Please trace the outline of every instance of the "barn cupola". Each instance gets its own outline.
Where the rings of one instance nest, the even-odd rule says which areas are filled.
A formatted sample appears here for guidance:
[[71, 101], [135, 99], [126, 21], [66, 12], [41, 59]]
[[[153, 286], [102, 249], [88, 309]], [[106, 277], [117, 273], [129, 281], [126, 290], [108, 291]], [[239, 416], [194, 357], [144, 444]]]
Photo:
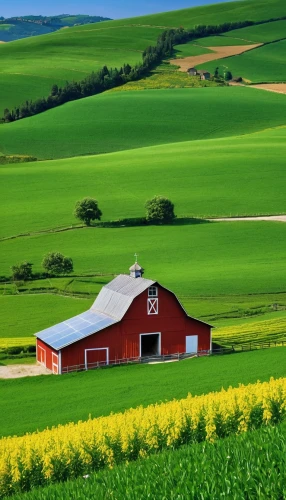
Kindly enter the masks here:
[[144, 270], [138, 263], [137, 258], [137, 254], [135, 254], [135, 261], [134, 265], [133, 265], [129, 268], [130, 274], [131, 277], [136, 278], [140, 278], [143, 276]]

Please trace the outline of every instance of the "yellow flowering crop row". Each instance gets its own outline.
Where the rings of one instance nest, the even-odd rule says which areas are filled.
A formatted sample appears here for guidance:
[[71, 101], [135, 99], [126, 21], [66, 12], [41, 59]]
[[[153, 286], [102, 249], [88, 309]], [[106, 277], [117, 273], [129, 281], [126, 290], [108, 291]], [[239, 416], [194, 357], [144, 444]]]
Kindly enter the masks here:
[[0, 338], [0, 349], [3, 348], [13, 347], [15, 346], [20, 347], [24, 346], [35, 345], [35, 337], [18, 337], [14, 338]]
[[286, 334], [286, 317], [281, 317], [281, 318], [247, 323], [235, 326], [221, 327], [216, 328], [214, 335], [214, 340], [224, 342], [231, 340], [235, 343], [238, 341], [238, 343], [253, 341], [272, 341], [285, 340]]
[[85, 474], [105, 466], [112, 466], [117, 463], [136, 459], [167, 448], [177, 447], [182, 444], [206, 440], [212, 441], [233, 433], [240, 433], [264, 425], [277, 423], [286, 416], [286, 378], [276, 379], [272, 379], [268, 382], [252, 384], [195, 397], [189, 396], [185, 399], [131, 409], [121, 413], [77, 423], [72, 423], [19, 437], [1, 438], [0, 443], [0, 496], [15, 491], [25, 491], [32, 487]]

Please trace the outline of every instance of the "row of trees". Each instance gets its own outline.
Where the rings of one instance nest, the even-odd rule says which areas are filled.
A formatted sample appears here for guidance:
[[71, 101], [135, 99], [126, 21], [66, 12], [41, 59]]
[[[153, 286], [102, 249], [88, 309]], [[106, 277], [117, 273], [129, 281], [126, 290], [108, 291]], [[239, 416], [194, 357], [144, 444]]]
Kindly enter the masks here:
[[[73, 262], [71, 258], [65, 256], [59, 252], [50, 252], [43, 257], [42, 266], [47, 275], [51, 276], [55, 275], [64, 274], [68, 274], [73, 271]], [[11, 267], [13, 280], [18, 281], [25, 281], [29, 280], [33, 278], [32, 263], [25, 261]]]
[[[146, 216], [146, 222], [157, 223], [167, 223], [171, 222], [175, 219], [174, 208], [174, 204], [168, 199], [160, 195], [158, 195], [145, 202]], [[101, 219], [102, 213], [98, 206], [98, 202], [94, 198], [87, 197], [82, 200], [76, 202], [74, 213], [75, 217], [82, 221], [88, 226], [90, 226], [92, 221]]]
[[[168, 199], [162, 196], [156, 196], [145, 203], [146, 213], [146, 219], [148, 222], [163, 223], [167, 223], [171, 222], [175, 219], [174, 208], [174, 204]], [[59, 252], [50, 252], [45, 255], [42, 262], [42, 266], [47, 276], [54, 276], [71, 273], [73, 270], [73, 262], [71, 258], [65, 256]], [[76, 203], [74, 214], [78, 219], [82, 221], [88, 226], [90, 226], [92, 220], [101, 220], [102, 213], [98, 206], [97, 200], [88, 197]], [[12, 277], [14, 281], [27, 281], [35, 277], [32, 268], [33, 264], [27, 261], [24, 261], [11, 267], [12, 273]]]
[[211, 26], [200, 25], [192, 29], [186, 30], [184, 28], [164, 30], [159, 36], [155, 46], [148, 46], [144, 51], [142, 55], [142, 62], [132, 67], [128, 64], [124, 64], [120, 69], [104, 67], [98, 71], [93, 72], [82, 80], [78, 82], [66, 82], [66, 85], [59, 87], [56, 83], [52, 86], [51, 91], [48, 97], [43, 97], [34, 101], [30, 100], [11, 110], [5, 108], [3, 119], [6, 123], [32, 116], [66, 103], [70, 101], [76, 100], [98, 94], [110, 89], [121, 85], [129, 81], [134, 81], [139, 79], [146, 75], [153, 67], [161, 62], [163, 58], [167, 57], [172, 55], [174, 45], [185, 43], [192, 40], [206, 36], [218, 34], [232, 30], [255, 24], [257, 24], [251, 21], [245, 21], [241, 22], [225, 23], [219, 25], [209, 25]]

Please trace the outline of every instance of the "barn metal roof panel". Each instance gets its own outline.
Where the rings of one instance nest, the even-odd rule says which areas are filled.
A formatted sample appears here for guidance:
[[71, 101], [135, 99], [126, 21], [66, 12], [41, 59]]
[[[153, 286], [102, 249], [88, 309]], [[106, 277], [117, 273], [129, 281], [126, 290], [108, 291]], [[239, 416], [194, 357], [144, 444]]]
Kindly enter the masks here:
[[41, 340], [53, 348], [58, 350], [70, 344], [82, 339], [107, 327], [117, 322], [117, 320], [105, 314], [89, 310], [68, 320], [35, 334], [37, 338]]
[[117, 321], [121, 320], [129, 308], [134, 298], [135, 298], [156, 282], [154, 281], [142, 278], [135, 278], [125, 275], [119, 275], [107, 285], [103, 287], [91, 308], [92, 311], [103, 313], [115, 318]]

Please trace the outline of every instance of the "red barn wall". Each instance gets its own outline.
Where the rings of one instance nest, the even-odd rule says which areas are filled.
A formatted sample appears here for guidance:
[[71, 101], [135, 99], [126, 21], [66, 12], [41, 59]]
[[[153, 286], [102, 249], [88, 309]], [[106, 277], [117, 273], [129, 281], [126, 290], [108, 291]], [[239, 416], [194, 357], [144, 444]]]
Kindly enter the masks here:
[[[209, 350], [211, 335], [209, 326], [193, 318], [189, 318], [174, 295], [167, 290], [158, 285], [158, 315], [147, 315], [148, 289], [136, 297], [123, 319], [119, 322], [95, 334], [62, 349], [62, 368], [85, 364], [85, 349], [109, 348], [109, 361], [140, 356], [140, 334], [161, 332], [161, 354], [170, 354], [186, 352], [186, 336], [193, 335], [198, 335], [198, 350]], [[93, 363], [100, 361], [105, 361], [106, 351], [93, 351], [88, 353], [88, 362]]]
[[[49, 369], [57, 373], [56, 367], [55, 365], [58, 360], [59, 353], [51, 347], [49, 346], [39, 339], [37, 339], [37, 361], [43, 364]], [[53, 356], [53, 352], [54, 354], [56, 356]], [[44, 354], [44, 359], [43, 357]]]

